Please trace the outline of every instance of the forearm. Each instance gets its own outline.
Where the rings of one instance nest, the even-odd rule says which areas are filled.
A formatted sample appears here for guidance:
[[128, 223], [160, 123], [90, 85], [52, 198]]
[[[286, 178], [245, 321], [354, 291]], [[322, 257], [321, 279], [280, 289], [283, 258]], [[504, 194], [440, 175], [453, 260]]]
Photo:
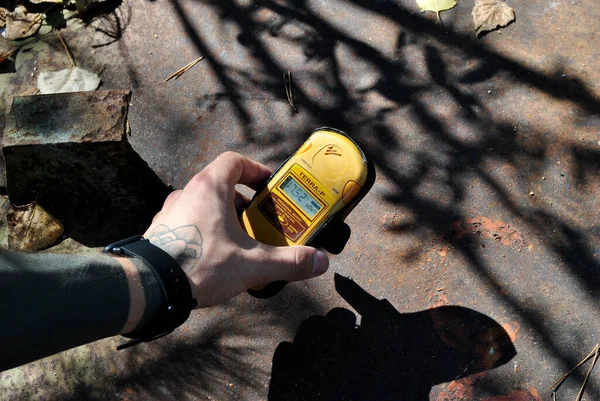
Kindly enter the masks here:
[[0, 371], [70, 348], [116, 334], [131, 331], [157, 307], [161, 300], [158, 285], [152, 273], [137, 262], [127, 259], [118, 259], [103, 255], [49, 255], [24, 254], [0, 251], [0, 345]]

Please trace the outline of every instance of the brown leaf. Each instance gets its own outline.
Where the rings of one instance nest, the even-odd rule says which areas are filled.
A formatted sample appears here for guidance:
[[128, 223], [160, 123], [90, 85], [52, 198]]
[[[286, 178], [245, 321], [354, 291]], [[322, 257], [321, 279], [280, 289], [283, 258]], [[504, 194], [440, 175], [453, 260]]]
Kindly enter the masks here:
[[0, 35], [0, 54], [4, 54], [9, 52], [13, 50], [19, 46], [15, 45], [12, 41], [6, 39]]
[[40, 28], [42, 23], [40, 18], [38, 18], [39, 14], [27, 12], [26, 8], [22, 5], [15, 8], [14, 11], [10, 12], [6, 15], [6, 26], [5, 37], [10, 40], [22, 39], [30, 36], [36, 33]]
[[8, 14], [8, 10], [4, 8], [0, 7], [0, 28], [4, 27], [5, 25], [6, 15]]
[[3, 195], [0, 195], [0, 247], [4, 248], [8, 248], [8, 241], [9, 231], [7, 221], [7, 216], [11, 208], [11, 204], [7, 196]]
[[28, 251], [33, 251], [45, 248], [55, 243], [61, 236], [64, 230], [62, 224], [47, 212], [38, 203], [34, 202], [23, 206], [13, 206], [12, 210], [7, 213], [7, 221], [9, 230], [8, 243], [8, 247], [12, 249]]
[[18, 47], [14, 47], [14, 48], [8, 51], [4, 52], [0, 45], [0, 64], [1, 64], [7, 59], [13, 55], [18, 49]]
[[495, 30], [495, 29], [506, 26], [515, 20], [515, 11], [502, 0], [476, 0], [472, 13], [473, 21], [477, 36], [484, 32]]

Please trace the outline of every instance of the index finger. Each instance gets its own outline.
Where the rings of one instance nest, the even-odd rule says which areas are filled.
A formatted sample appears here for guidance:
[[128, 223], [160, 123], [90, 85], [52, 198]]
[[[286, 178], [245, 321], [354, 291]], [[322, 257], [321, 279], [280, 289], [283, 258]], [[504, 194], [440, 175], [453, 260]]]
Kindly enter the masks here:
[[236, 184], [240, 184], [245, 185], [255, 190], [262, 186], [272, 173], [270, 168], [259, 162], [250, 159], [236, 152], [225, 152], [219, 156], [205, 168], [205, 171], [210, 173], [218, 182], [223, 182], [228, 184], [232, 187]]

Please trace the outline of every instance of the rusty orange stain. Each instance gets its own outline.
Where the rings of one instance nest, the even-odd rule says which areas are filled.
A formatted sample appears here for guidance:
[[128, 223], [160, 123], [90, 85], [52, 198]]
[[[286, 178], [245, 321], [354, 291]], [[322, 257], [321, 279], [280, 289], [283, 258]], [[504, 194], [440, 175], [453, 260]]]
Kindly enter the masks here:
[[459, 381], [454, 381], [449, 384], [448, 389], [452, 391], [450, 400], [461, 400], [472, 399], [474, 390], [473, 383], [468, 381], [463, 383], [464, 379]]
[[497, 240], [503, 245], [508, 246], [516, 244], [522, 245], [524, 241], [522, 235], [514, 228], [511, 225], [499, 220], [495, 221], [485, 216], [475, 216], [477, 217], [467, 219], [464, 221], [455, 221], [452, 223], [451, 230], [455, 232], [455, 237], [458, 239], [464, 238], [470, 236], [475, 236]]
[[439, 255], [443, 258], [445, 258], [447, 256], [448, 252], [448, 246], [444, 245], [439, 252]]
[[450, 303], [450, 302], [447, 297], [446, 294], [442, 293], [440, 294], [439, 295], [439, 299], [438, 304], [441, 305], [449, 305]]
[[502, 328], [506, 331], [509, 336], [510, 340], [514, 343], [516, 339], [518, 331], [520, 330], [520, 325], [518, 322], [514, 321], [511, 323], [506, 323], [502, 325]]
[[406, 216], [398, 213], [393, 213], [389, 214], [381, 215], [380, 222], [384, 230], [396, 231], [397, 230], [405, 230], [411, 228], [410, 222], [406, 220]]
[[[448, 384], [448, 390], [450, 394], [441, 393], [440, 395], [444, 394], [447, 401], [457, 401], [468, 400], [473, 398], [474, 386], [475, 382], [481, 377], [485, 376], [485, 372], [482, 372], [475, 374], [453, 381]], [[438, 396], [438, 401], [441, 401], [445, 399], [440, 400]]]
[[132, 401], [136, 399], [137, 399], [138, 393], [134, 390], [131, 388], [127, 387], [125, 390], [125, 393], [121, 401]]
[[538, 399], [542, 399], [541, 398], [538, 391], [535, 387], [534, 388], [533, 386], [529, 388], [529, 391], [532, 396]]
[[429, 293], [429, 297], [428, 299], [432, 306], [432, 307], [436, 307], [448, 305], [450, 304], [450, 302], [447, 297], [443, 291], [439, 291], [435, 290], [437, 291], [430, 291]]
[[541, 397], [539, 396], [539, 392], [533, 387], [531, 387], [527, 390], [518, 390], [510, 394], [506, 395], [501, 395], [489, 397], [482, 400], [483, 401], [542, 401]]
[[436, 401], [452, 401], [452, 399], [450, 397], [450, 395], [444, 392], [442, 392], [437, 396]]
[[[484, 371], [461, 379], [450, 382], [447, 387], [447, 392], [441, 391], [435, 401], [463, 401], [473, 399], [475, 382], [480, 378], [486, 375]], [[542, 401], [538, 391], [535, 387], [531, 387], [526, 390], [517, 390], [509, 394], [503, 395], [498, 395], [481, 399], [481, 401]]]

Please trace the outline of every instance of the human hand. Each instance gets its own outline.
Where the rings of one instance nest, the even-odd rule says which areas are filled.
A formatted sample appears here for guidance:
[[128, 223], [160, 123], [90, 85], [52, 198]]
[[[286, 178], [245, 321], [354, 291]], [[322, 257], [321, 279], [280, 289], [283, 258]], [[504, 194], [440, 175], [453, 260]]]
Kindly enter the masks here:
[[235, 190], [235, 184], [245, 185], [255, 190], [270, 177], [271, 170], [262, 164], [232, 152], [225, 152], [218, 157], [204, 169], [193, 177], [183, 190], [176, 190], [168, 196], [161, 211], [155, 216], [151, 225], [144, 235], [153, 244], [160, 247], [177, 260], [186, 274], [199, 308], [216, 305], [224, 302], [250, 288], [260, 287], [277, 280], [292, 281], [303, 280], [323, 274], [329, 266], [328, 258], [323, 252], [314, 248], [302, 246], [275, 247], [259, 243], [244, 232], [239, 222], [237, 212], [250, 200]]

